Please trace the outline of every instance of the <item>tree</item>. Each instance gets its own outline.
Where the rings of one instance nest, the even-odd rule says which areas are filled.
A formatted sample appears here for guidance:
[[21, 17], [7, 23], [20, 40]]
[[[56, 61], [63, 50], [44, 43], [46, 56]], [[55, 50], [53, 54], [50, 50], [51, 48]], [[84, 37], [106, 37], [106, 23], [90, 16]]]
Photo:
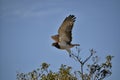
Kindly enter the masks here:
[[[100, 64], [98, 60], [98, 56], [95, 55], [96, 51], [95, 52], [92, 48], [90, 51], [90, 55], [88, 57], [87, 56], [85, 60], [82, 60], [79, 55], [80, 53], [80, 49], [76, 48], [77, 54], [76, 56], [74, 53], [71, 53], [70, 59], [71, 58], [78, 62], [78, 65], [80, 65], [80, 69], [77, 71], [72, 72], [71, 69], [72, 71], [72, 67], [62, 64], [61, 65], [58, 71], [57, 72], [53, 72], [53, 71], [49, 69], [50, 64], [46, 63], [45, 62], [41, 64], [41, 67], [37, 69], [32, 71], [33, 72], [25, 73], [17, 73], [16, 77], [17, 79], [18, 80], [102, 80], [111, 75], [112, 74], [111, 67], [112, 69], [112, 64], [111, 59], [112, 61], [113, 56], [110, 55], [106, 56], [106, 61]], [[85, 64], [89, 61], [92, 60], [92, 63], [90, 64]], [[84, 67], [87, 66], [87, 71], [84, 71]]]

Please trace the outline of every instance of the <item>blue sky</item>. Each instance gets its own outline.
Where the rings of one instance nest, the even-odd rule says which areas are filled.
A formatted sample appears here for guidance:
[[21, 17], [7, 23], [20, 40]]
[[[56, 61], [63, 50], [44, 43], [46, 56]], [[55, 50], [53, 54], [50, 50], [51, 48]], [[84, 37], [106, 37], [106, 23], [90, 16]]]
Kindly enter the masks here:
[[78, 43], [82, 46], [80, 46], [81, 52], [81, 56], [84, 60], [84, 57], [89, 55], [89, 49], [93, 48], [97, 51], [97, 55], [99, 55], [101, 61], [103, 60], [105, 56], [110, 54], [114, 56], [112, 72], [113, 72], [112, 76], [105, 80], [112, 80], [119, 79], [119, 70], [120, 66], [119, 62], [120, 54], [120, 7], [120, 1], [118, 0], [73, 0], [50, 0], [0, 0], [0, 80], [16, 80], [16, 71], [23, 72], [27, 73], [39, 67], [42, 62], [46, 62], [50, 64], [51, 64], [51, 69], [55, 71], [57, 71], [61, 64], [65, 64], [69, 65], [73, 67], [73, 71], [79, 69], [79, 65], [73, 60], [69, 58], [68, 54], [64, 51], [59, 50], [51, 46], [51, 43], [54, 41], [49, 37], [52, 35], [57, 34], [57, 30], [66, 16], [70, 15], [68, 14], [73, 14], [77, 17], [76, 20], [73, 31], [73, 39], [72, 43]]

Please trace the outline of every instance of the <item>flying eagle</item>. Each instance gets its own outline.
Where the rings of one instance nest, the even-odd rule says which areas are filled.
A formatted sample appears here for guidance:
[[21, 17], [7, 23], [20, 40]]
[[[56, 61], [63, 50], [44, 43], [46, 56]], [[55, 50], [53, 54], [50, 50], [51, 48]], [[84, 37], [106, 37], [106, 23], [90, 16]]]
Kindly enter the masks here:
[[71, 48], [75, 46], [81, 46], [78, 44], [73, 44], [71, 43], [72, 39], [72, 30], [76, 17], [73, 15], [68, 15], [70, 16], [66, 17], [58, 30], [58, 34], [56, 35], [51, 36], [51, 38], [56, 42], [52, 43], [52, 47], [53, 46], [59, 49], [63, 50], [67, 50], [68, 53], [71, 53], [70, 47]]

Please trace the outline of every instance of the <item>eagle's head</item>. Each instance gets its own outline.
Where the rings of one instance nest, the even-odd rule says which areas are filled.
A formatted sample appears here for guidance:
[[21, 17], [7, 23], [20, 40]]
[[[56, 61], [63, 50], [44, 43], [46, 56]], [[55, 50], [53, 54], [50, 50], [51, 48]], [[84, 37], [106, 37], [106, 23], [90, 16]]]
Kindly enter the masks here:
[[57, 43], [52, 43], [52, 47], [53, 46], [57, 48], [60, 49], [60, 45]]

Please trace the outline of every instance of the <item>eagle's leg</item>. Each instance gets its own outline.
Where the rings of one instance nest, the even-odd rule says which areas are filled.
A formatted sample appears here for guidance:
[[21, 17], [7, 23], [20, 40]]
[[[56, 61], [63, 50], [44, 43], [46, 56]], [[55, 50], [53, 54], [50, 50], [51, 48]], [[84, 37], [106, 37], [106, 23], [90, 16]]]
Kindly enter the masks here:
[[69, 53], [69, 57], [71, 57], [72, 53], [69, 47], [68, 49], [65, 50]]

